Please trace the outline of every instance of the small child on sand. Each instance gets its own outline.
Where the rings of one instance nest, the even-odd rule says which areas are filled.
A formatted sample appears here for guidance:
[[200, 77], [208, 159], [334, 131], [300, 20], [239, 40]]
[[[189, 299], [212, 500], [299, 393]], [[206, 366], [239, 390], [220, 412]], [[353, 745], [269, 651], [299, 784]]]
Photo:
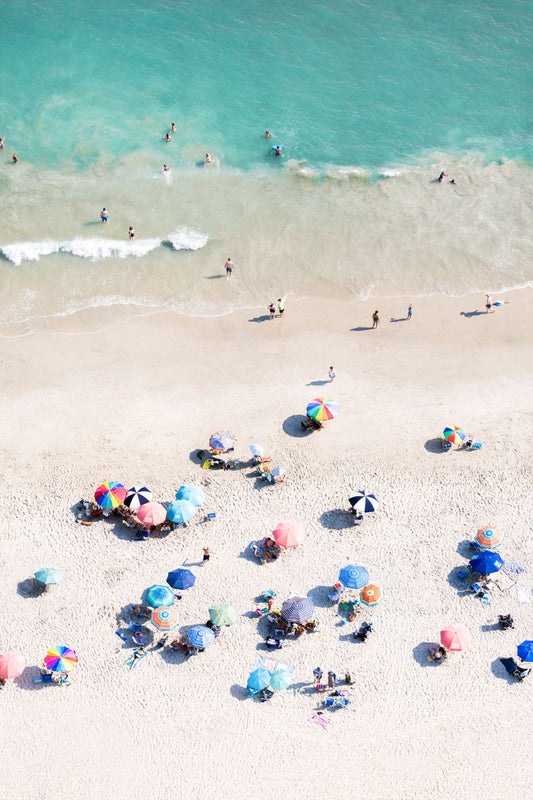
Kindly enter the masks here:
[[330, 366], [328, 374], [330, 379], [330, 382], [332, 382], [336, 376], [336, 373], [333, 366]]

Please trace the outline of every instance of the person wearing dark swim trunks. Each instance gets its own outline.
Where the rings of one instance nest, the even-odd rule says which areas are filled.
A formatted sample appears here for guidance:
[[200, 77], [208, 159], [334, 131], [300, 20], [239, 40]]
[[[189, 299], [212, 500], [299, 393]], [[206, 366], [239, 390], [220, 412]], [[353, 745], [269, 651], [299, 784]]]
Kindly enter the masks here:
[[128, 232], [129, 240], [132, 241], [134, 240], [135, 233], [133, 228], [131, 225]]
[[215, 554], [214, 551], [210, 551], [209, 547], [204, 547], [203, 550], [203, 557], [202, 566], [204, 566], [206, 562], [210, 561], [210, 556], [211, 554]]

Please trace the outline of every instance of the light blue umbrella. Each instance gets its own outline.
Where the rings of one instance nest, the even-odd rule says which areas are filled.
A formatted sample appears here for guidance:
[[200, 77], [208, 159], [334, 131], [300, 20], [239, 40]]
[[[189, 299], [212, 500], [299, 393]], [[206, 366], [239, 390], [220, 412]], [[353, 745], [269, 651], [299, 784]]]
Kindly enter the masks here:
[[277, 690], [281, 690], [285, 689], [290, 685], [291, 681], [291, 673], [283, 670], [276, 670], [271, 676], [270, 681], [270, 685], [272, 689]]
[[183, 524], [191, 520], [194, 516], [197, 510], [197, 509], [189, 500], [179, 499], [173, 502], [169, 507], [167, 511], [167, 518], [173, 522], [179, 524]]
[[215, 640], [215, 636], [212, 630], [205, 626], [199, 625], [190, 629], [188, 635], [190, 644], [198, 648], [205, 648], [211, 645]]
[[162, 585], [154, 585], [147, 590], [146, 599], [147, 604], [154, 608], [158, 608], [162, 606], [170, 606], [174, 603], [175, 597], [174, 593], [167, 587]]
[[235, 624], [237, 620], [235, 609], [230, 604], [209, 608], [209, 615], [213, 624], [218, 626]]
[[369, 575], [367, 570], [361, 566], [348, 565], [340, 570], [338, 579], [346, 588], [360, 589], [367, 585], [369, 580]]
[[517, 653], [518, 657], [522, 660], [528, 662], [533, 662], [533, 640], [526, 640], [519, 645], [518, 644]]
[[179, 488], [176, 494], [176, 500], [187, 500], [193, 505], [197, 507], [201, 505], [205, 502], [205, 494], [203, 488], [194, 484], [185, 484]]
[[62, 581], [63, 577], [62, 573], [58, 570], [54, 568], [43, 568], [34, 573], [35, 580], [45, 585], [57, 584]]
[[265, 688], [269, 685], [272, 676], [268, 670], [260, 668], [253, 671], [250, 675], [247, 682], [247, 689], [254, 693], [258, 692]]

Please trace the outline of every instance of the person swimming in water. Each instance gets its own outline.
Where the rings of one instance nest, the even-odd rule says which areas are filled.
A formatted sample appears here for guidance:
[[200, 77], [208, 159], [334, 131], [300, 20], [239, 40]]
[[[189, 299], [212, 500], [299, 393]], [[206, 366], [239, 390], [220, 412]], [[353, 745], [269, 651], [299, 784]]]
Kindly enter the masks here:
[[17, 155], [14, 153], [12, 157], [12, 160], [14, 164], [17, 164], [19, 160], [18, 159]]
[[212, 158], [210, 153], [206, 153], [205, 162], [206, 165], [212, 163]]
[[275, 153], [275, 157], [280, 156], [282, 151], [280, 145], [276, 146], [274, 151]]
[[271, 138], [271, 135], [269, 131], [267, 129], [265, 132], [265, 137], [267, 138]]
[[163, 171], [166, 173], [170, 172], [170, 168], [165, 164], [163, 166]]
[[5, 135], [0, 138], [0, 149], [4, 149], [5, 143]]
[[438, 182], [442, 182], [445, 176], [446, 178], [447, 176], [447, 174], [446, 174], [442, 171], [439, 176], [438, 181]]
[[175, 133], [176, 131], [176, 127], [175, 123], [171, 123], [171, 133]]
[[169, 142], [171, 141], [171, 137], [169, 132], [167, 132], [163, 138], [162, 136], [162, 140], [168, 143]]
[[104, 207], [100, 213], [100, 216], [102, 223], [106, 223], [108, 220], [108, 213], [105, 207]]

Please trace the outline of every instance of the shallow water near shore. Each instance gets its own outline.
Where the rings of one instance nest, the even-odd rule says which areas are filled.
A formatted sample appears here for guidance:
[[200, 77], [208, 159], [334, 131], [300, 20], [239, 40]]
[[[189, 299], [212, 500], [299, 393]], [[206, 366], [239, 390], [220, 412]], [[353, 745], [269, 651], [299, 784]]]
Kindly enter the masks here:
[[[134, 315], [169, 309], [195, 316], [221, 315], [241, 307], [263, 308], [279, 296], [377, 297], [497, 291], [532, 284], [532, 145], [526, 114], [531, 96], [525, 65], [531, 16], [521, 0], [488, 8], [476, 2], [436, 10], [431, 2], [373, 5], [343, 1], [330, 8], [316, 2], [260, 10], [232, 2], [214, 10], [209, 3], [153, 3], [148, 10], [134, 3], [126, 12], [116, 3], [62, 6], [52, 0], [25, 9], [7, 2], [6, 23], [12, 34], [0, 72], [5, 91], [0, 111], [7, 146], [0, 154], [0, 200], [3, 209], [0, 242], [0, 331], [15, 335], [41, 328], [58, 316], [71, 321], [72, 331], [89, 309], [129, 308]], [[233, 280], [226, 282], [222, 266], [229, 255], [236, 264]], [[160, 139], [173, 120], [178, 131], [168, 145]], [[54, 29], [67, 33], [51, 52], [50, 38]], [[274, 158], [270, 142], [287, 144], [281, 159]], [[434, 182], [442, 169], [457, 183]], [[101, 207], [109, 209], [109, 224], [98, 222]], [[136, 227], [135, 244], [127, 242], [128, 225]], [[213, 152], [214, 164], [203, 167], [205, 151]], [[19, 165], [10, 164], [11, 152], [18, 152]], [[170, 175], [162, 174], [163, 161], [173, 168]]]

